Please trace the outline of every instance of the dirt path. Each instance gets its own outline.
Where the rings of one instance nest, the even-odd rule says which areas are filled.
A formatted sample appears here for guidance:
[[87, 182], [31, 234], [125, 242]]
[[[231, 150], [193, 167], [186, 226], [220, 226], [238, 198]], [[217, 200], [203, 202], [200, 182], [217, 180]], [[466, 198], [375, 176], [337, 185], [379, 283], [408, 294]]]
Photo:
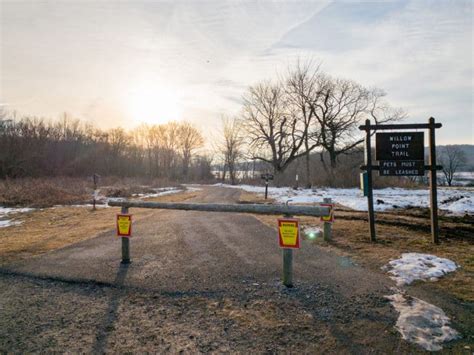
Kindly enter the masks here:
[[[420, 349], [405, 342], [393, 328], [397, 315], [385, 299], [393, 284], [385, 275], [356, 265], [349, 259], [321, 249], [311, 243], [303, 242], [302, 248], [295, 253], [295, 289], [286, 289], [280, 285], [281, 257], [274, 230], [250, 215], [175, 211], [158, 211], [136, 223], [131, 244], [132, 264], [120, 267], [120, 242], [111, 230], [99, 236], [29, 260], [5, 265], [0, 271], [0, 351], [21, 352], [48, 351], [91, 352], [230, 352], [381, 353], [418, 353]], [[204, 188], [193, 202], [236, 202], [240, 192], [234, 189]]]

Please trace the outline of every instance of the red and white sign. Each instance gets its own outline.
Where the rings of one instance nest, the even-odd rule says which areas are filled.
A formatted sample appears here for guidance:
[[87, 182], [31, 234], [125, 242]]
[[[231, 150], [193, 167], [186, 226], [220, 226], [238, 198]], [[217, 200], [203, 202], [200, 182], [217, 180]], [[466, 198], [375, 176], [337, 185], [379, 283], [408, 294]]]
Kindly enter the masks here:
[[299, 238], [300, 234], [299, 229], [299, 220], [294, 218], [279, 218], [278, 221], [279, 245], [283, 248], [296, 248], [296, 249], [300, 248], [300, 242]]
[[117, 217], [117, 236], [128, 237], [132, 236], [131, 235], [132, 229], [132, 216], [129, 214], [118, 214]]

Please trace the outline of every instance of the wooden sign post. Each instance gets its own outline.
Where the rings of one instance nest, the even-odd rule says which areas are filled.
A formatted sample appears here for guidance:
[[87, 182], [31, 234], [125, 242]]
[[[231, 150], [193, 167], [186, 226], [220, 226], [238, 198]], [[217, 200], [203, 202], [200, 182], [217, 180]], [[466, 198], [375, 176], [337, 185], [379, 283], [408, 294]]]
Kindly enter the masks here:
[[267, 199], [268, 195], [268, 186], [269, 180], [273, 180], [274, 178], [275, 177], [271, 174], [267, 173], [263, 174], [261, 174], [261, 179], [264, 179], [265, 181], [265, 200]]
[[[430, 197], [431, 219], [431, 231], [433, 243], [439, 243], [439, 235], [437, 205], [437, 181], [436, 172], [443, 167], [436, 165], [435, 129], [442, 127], [441, 123], [435, 123], [435, 119], [432, 116], [427, 124], [379, 124], [371, 125], [370, 120], [366, 120], [365, 124], [358, 129], [366, 131], [365, 164], [360, 168], [367, 171], [367, 187], [368, 209], [370, 236], [371, 241], [376, 241], [375, 220], [373, 201], [373, 193], [372, 170], [379, 170], [379, 176], [424, 176], [425, 170], [429, 170], [430, 174]], [[408, 129], [429, 129], [429, 165], [425, 165], [424, 158], [424, 132], [414, 132], [398, 131], [386, 133], [376, 133], [376, 160], [379, 161], [379, 165], [372, 165], [371, 135], [371, 131], [390, 130], [405, 130]]]

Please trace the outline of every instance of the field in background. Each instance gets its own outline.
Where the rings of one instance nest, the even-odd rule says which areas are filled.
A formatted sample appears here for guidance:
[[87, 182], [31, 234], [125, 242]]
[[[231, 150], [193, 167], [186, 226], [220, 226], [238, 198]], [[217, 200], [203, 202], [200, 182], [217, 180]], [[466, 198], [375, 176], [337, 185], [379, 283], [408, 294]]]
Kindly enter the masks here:
[[[93, 182], [91, 177], [78, 178], [68, 177], [50, 177], [46, 178], [24, 178], [0, 180], [0, 206], [7, 207], [32, 207], [39, 208], [50, 207], [58, 205], [71, 205], [91, 203], [94, 191]], [[177, 187], [181, 185], [168, 179], [144, 178], [121, 178], [112, 176], [101, 178], [98, 187], [102, 196], [109, 197], [130, 197], [135, 194], [150, 193], [154, 193], [153, 188], [172, 187]]]
[[[0, 228], [0, 264], [24, 259], [73, 244], [83, 240], [93, 238], [104, 232], [115, 229], [115, 216], [119, 212], [119, 208], [100, 207], [94, 211], [89, 207], [84, 206], [80, 207], [65, 206], [52, 208], [38, 209], [15, 216], [15, 221], [22, 223], [6, 228]], [[197, 192], [189, 191], [182, 192], [149, 199], [146, 201], [175, 202], [184, 201], [195, 196]], [[151, 215], [157, 211], [137, 208], [133, 210], [134, 221], [138, 221]]]

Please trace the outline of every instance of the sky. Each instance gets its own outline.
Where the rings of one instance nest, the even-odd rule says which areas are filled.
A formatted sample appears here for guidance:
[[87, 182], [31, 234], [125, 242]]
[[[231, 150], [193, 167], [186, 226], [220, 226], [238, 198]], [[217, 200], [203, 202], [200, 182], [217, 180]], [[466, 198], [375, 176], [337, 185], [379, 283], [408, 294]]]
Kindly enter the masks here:
[[387, 94], [387, 100], [392, 106], [403, 108], [409, 115], [407, 122], [426, 122], [431, 115], [444, 124], [436, 139], [443, 144], [474, 144], [473, 25], [473, 1], [452, 0], [428, 1], [212, 1], [88, 1], [84, 0], [54, 1], [0, 1], [0, 105], [21, 113], [55, 118], [64, 111], [102, 128], [120, 126], [131, 128], [143, 123], [162, 123], [172, 120], [188, 120], [206, 132], [217, 129], [222, 115], [239, 114], [242, 96], [248, 87], [264, 79], [275, 78], [299, 59], [309, 58], [320, 62], [324, 71], [334, 76], [355, 80], [364, 86], [382, 88]]

